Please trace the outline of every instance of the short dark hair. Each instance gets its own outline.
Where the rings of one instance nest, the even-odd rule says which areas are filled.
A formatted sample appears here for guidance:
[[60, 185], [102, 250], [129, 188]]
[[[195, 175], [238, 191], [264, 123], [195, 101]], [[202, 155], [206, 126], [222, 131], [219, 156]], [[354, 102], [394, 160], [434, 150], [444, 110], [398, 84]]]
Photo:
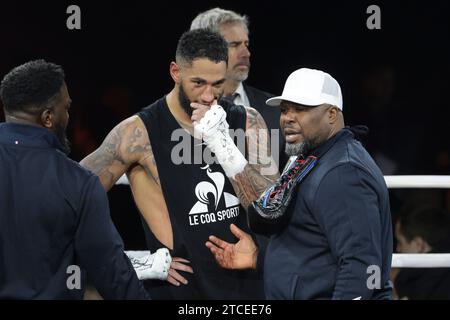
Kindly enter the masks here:
[[30, 113], [36, 113], [44, 110], [51, 101], [52, 98], [59, 93], [64, 82], [65, 76], [64, 72], [61, 66], [47, 62], [41, 59], [28, 62], [12, 69], [3, 79], [0, 86], [0, 95], [5, 111], [12, 113], [19, 111]]
[[228, 62], [228, 46], [226, 41], [219, 33], [205, 29], [196, 29], [184, 33], [179, 40], [176, 51], [176, 56], [177, 62], [181, 62], [180, 60], [191, 65], [194, 60], [202, 58], [206, 58], [216, 63], [223, 61]]
[[450, 218], [448, 213], [444, 210], [429, 206], [423, 206], [410, 211], [403, 211], [399, 216], [398, 221], [400, 224], [400, 229], [405, 238], [409, 241], [411, 241], [418, 236], [422, 237], [432, 247], [438, 246], [449, 237], [450, 223]]

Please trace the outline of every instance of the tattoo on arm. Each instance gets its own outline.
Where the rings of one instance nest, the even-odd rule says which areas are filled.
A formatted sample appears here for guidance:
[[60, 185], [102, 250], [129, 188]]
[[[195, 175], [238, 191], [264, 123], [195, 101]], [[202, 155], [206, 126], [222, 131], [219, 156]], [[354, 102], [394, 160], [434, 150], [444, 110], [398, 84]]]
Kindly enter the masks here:
[[151, 151], [150, 145], [148, 140], [146, 143], [143, 142], [145, 133], [141, 128], [137, 127], [134, 127], [131, 132], [127, 138], [126, 151], [127, 154], [131, 156], [135, 154], [144, 154], [150, 150]]
[[119, 150], [123, 137], [122, 130], [118, 127], [117, 127], [111, 131], [105, 139], [101, 146], [94, 152], [81, 161], [81, 165], [90, 170], [98, 176], [99, 176], [101, 183], [107, 192], [114, 184], [120, 176], [120, 173], [113, 169], [115, 166], [126, 167], [126, 163], [121, 155]]
[[109, 190], [114, 184], [128, 169], [132, 165], [136, 163], [141, 159], [146, 156], [149, 151], [151, 152], [150, 144], [143, 130], [137, 126], [132, 121], [128, 121], [117, 126], [109, 133], [100, 147], [93, 153], [81, 161], [81, 165], [92, 171], [94, 173], [99, 176], [101, 182], [105, 190]]
[[146, 132], [139, 128], [135, 128], [132, 135], [129, 137], [127, 153], [131, 155], [136, 154], [142, 155], [140, 162], [146, 173], [159, 187], [160, 183], [159, 178], [157, 172], [153, 173], [150, 167], [151, 166], [156, 169], [156, 163], [150, 142], [145, 136]]
[[151, 161], [153, 167], [156, 168], [156, 163], [153, 153], [150, 147], [150, 151], [148, 154], [145, 158], [144, 164], [142, 165], [148, 176], [149, 177], [159, 186], [160, 186], [160, 182], [159, 177], [157, 173], [153, 174], [151, 170], [148, 165], [148, 164], [145, 163], [145, 161]]
[[237, 174], [234, 178], [230, 180], [239, 199], [243, 207], [247, 209], [253, 201], [257, 200], [258, 198], [263, 192], [272, 182], [261, 176], [259, 172], [254, 169], [251, 165], [247, 165], [241, 173]]
[[270, 147], [270, 136], [268, 132], [266, 124], [260, 114], [252, 108], [247, 108], [247, 126], [246, 130], [247, 142], [248, 163], [243, 171], [230, 180], [244, 208], [246, 208], [262, 194], [268, 187], [274, 183], [279, 176], [277, 167], [271, 156]]

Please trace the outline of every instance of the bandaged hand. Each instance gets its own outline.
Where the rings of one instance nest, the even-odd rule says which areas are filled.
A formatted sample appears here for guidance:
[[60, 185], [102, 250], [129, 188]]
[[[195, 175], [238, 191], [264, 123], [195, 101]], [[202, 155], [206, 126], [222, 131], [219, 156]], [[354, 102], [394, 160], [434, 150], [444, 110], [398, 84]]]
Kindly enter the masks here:
[[157, 279], [162, 280], [167, 280], [169, 270], [172, 260], [171, 256], [167, 248], [161, 248], [154, 253], [150, 255], [150, 251], [127, 251], [125, 252], [132, 264], [135, 270], [139, 280]]
[[237, 174], [243, 171], [248, 162], [234, 143], [229, 134], [229, 126], [226, 120], [227, 115], [225, 111], [221, 106], [216, 104], [211, 107], [200, 121], [194, 124], [194, 134], [197, 138], [201, 138], [215, 155], [219, 163], [222, 167], [228, 177], [233, 177]]

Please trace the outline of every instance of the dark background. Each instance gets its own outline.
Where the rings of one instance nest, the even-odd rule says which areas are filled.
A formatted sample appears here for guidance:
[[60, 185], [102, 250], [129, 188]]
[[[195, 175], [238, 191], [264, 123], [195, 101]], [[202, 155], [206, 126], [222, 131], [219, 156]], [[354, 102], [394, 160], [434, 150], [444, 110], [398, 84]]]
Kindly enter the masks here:
[[[95, 149], [113, 126], [171, 90], [173, 83], [168, 72], [179, 36], [189, 28], [191, 20], [200, 12], [218, 6], [248, 15], [250, 19], [251, 60], [252, 66], [247, 83], [275, 94], [280, 94], [285, 80], [290, 73], [300, 67], [318, 68], [328, 72], [340, 82], [343, 91], [345, 120], [348, 125], [365, 124], [370, 128], [370, 133], [363, 141], [385, 174], [450, 174], [450, 147], [448, 129], [450, 81], [449, 77], [450, 1], [445, 1], [263, 1], [128, 1], [120, 2], [106, 1], [33, 1], [18, 1], [0, 4], [0, 77], [4, 76], [12, 68], [29, 60], [41, 58], [63, 65], [66, 73], [66, 79], [73, 102], [69, 135], [73, 144], [71, 158], [78, 161]], [[127, 248], [144, 248], [139, 218], [127, 186], [116, 186], [109, 193], [113, 217], [125, 241]], [[393, 215], [408, 202], [430, 203], [450, 209], [450, 197], [447, 190], [391, 190]], [[66, 9], [72, 3], [81, 7], [81, 30], [67, 30], [66, 25]], [[381, 9], [381, 30], [370, 30], [366, 27], [367, 7], [376, 3]]]

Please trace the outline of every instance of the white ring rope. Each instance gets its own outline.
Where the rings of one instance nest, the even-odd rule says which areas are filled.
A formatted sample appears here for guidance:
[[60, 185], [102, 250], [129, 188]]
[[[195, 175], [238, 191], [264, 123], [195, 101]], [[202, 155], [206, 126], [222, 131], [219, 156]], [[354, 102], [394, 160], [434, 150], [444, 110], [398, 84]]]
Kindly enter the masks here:
[[393, 254], [392, 263], [392, 268], [450, 268], [450, 254], [448, 253], [443, 254], [431, 253], [423, 253], [421, 254]]
[[[392, 268], [450, 268], [450, 253], [444, 254], [393, 254], [392, 263]], [[450, 176], [438, 175], [420, 176], [422, 175], [401, 175], [399, 176], [385, 176], [385, 180], [388, 188], [450, 188]], [[129, 185], [129, 182], [125, 174], [115, 184]]]
[[[394, 176], [390, 176], [385, 176], [385, 180], [388, 188], [450, 188], [450, 175], [400, 175]], [[118, 185], [129, 185], [129, 182], [125, 174], [115, 183]]]
[[427, 175], [399, 175], [395, 176], [385, 176], [385, 180], [388, 188], [450, 188], [450, 176], [446, 175]]

